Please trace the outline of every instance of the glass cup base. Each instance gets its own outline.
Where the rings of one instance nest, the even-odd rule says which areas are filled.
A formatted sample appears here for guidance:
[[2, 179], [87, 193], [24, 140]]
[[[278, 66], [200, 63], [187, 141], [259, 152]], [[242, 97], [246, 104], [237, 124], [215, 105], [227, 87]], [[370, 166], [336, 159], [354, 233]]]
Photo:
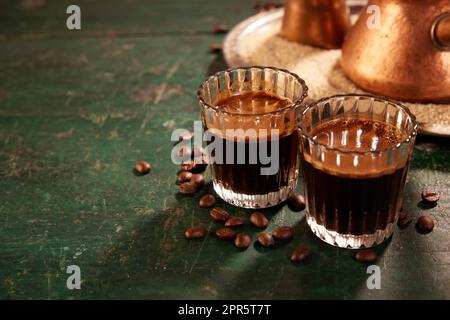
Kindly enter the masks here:
[[314, 218], [307, 214], [307, 222], [311, 229], [314, 234], [322, 240], [327, 243], [341, 248], [354, 249], [369, 248], [377, 245], [383, 242], [392, 236], [395, 227], [395, 223], [389, 223], [384, 230], [378, 230], [372, 234], [356, 235], [342, 234], [327, 229], [323, 226], [318, 224]]
[[229, 203], [235, 206], [246, 208], [257, 209], [270, 207], [275, 206], [286, 200], [289, 196], [295, 189], [297, 185], [297, 179], [292, 179], [287, 186], [280, 187], [278, 191], [267, 193], [269, 194], [247, 194], [237, 193], [231, 190], [226, 188], [223, 184], [216, 180], [213, 180], [213, 186], [215, 191], [220, 198]]

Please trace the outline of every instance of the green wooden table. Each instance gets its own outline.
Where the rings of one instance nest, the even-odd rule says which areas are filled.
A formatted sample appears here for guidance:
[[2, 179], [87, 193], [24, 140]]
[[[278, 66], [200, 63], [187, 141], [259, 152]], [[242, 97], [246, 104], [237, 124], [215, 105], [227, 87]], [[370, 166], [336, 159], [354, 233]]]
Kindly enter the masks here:
[[[217, 226], [210, 223], [207, 210], [197, 208], [198, 197], [180, 196], [174, 183], [177, 167], [170, 160], [170, 134], [174, 128], [192, 128], [193, 120], [199, 119], [195, 91], [205, 76], [225, 67], [222, 57], [208, 53], [210, 44], [222, 41], [222, 37], [210, 33], [216, 22], [232, 25], [253, 14], [253, 1], [227, 0], [77, 1], [82, 13], [82, 31], [66, 30], [66, 8], [72, 1], [27, 0], [23, 1], [0, 1], [0, 299], [161, 298], [289, 298], [364, 298], [450, 298], [450, 140], [420, 136], [415, 149], [404, 204], [414, 218], [425, 213], [436, 219], [435, 231], [420, 236], [413, 227], [397, 231], [392, 240], [377, 249], [380, 255], [382, 290], [368, 290], [366, 266], [354, 261], [354, 251], [337, 249], [322, 242], [308, 230], [303, 213], [295, 213], [284, 207], [266, 211], [271, 218], [269, 230], [278, 225], [295, 225], [296, 238], [276, 249], [264, 250], [252, 247], [241, 253], [231, 244], [209, 236], [203, 241], [186, 241], [182, 235], [187, 226], [202, 222], [213, 231]], [[440, 191], [441, 199], [437, 207], [427, 209], [420, 206], [420, 191], [427, 186]], [[312, 253], [307, 263], [295, 265], [288, 260], [291, 252], [299, 243], [311, 247]], [[68, 265], [78, 265], [81, 270], [81, 290], [69, 290], [66, 286]], [[137, 178], [132, 172], [135, 160], [145, 158], [154, 165], [151, 174]], [[233, 214], [245, 217], [249, 212], [220, 203]], [[258, 230], [245, 227], [253, 236]]]

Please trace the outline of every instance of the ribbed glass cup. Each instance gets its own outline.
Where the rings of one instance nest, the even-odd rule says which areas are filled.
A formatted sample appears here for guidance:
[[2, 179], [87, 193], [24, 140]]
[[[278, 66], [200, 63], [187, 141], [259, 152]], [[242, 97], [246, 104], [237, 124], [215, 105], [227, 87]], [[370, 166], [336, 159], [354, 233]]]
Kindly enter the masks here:
[[[397, 222], [408, 170], [408, 166], [417, 132], [417, 125], [414, 117], [407, 108], [398, 103], [369, 95], [340, 95], [326, 98], [308, 106], [302, 113], [300, 121], [301, 137], [301, 164], [307, 207], [307, 222], [313, 232], [321, 239], [330, 244], [345, 248], [367, 248], [379, 244], [392, 235]], [[339, 148], [320, 143], [311, 135], [317, 127], [337, 119], [355, 119], [368, 120], [367, 125], [374, 125], [370, 120], [376, 120], [380, 122], [389, 124], [399, 129], [404, 138], [391, 147], [383, 149], [353, 151], [349, 149]], [[339, 141], [348, 135], [344, 127], [337, 137], [328, 136], [329, 141], [334, 138]], [[359, 134], [365, 129], [358, 129]]]
[[[298, 174], [298, 124], [301, 104], [307, 94], [307, 88], [303, 80], [296, 75], [285, 70], [268, 67], [246, 67], [226, 70], [215, 74], [204, 81], [198, 91], [198, 96], [204, 130], [208, 133], [212, 141], [221, 141], [227, 146], [220, 150], [224, 159], [217, 161], [217, 151], [211, 151], [212, 143], [207, 143], [207, 150], [213, 178], [213, 186], [217, 194], [224, 200], [236, 206], [248, 208], [262, 208], [276, 205], [285, 200], [296, 186]], [[293, 102], [271, 112], [258, 113], [240, 110], [229, 112], [217, 107], [216, 102], [221, 98], [241, 94], [249, 91], [265, 93], [289, 100]], [[262, 173], [264, 167], [273, 165], [262, 162], [259, 157], [255, 163], [253, 156], [260, 156], [263, 149], [268, 148], [272, 161], [278, 161], [279, 171]], [[244, 149], [245, 161], [240, 163], [237, 156], [233, 155], [229, 148], [233, 148], [237, 152]], [[240, 133], [234, 135], [230, 134], [230, 129]]]

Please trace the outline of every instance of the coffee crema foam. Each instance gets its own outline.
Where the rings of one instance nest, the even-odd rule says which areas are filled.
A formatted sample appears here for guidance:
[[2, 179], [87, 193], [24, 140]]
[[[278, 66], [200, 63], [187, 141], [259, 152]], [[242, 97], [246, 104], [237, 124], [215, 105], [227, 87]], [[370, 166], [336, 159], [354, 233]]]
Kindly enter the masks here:
[[[320, 159], [312, 159], [310, 155], [304, 154], [304, 160], [310, 163], [316, 168], [334, 175], [359, 178], [375, 177], [392, 173], [397, 169], [406, 165], [405, 160], [388, 159], [388, 154], [387, 149], [393, 148], [406, 139], [406, 134], [393, 125], [376, 119], [352, 118], [340, 118], [320, 125], [312, 130], [310, 133], [314, 140], [321, 144], [338, 150], [326, 150], [321, 154]], [[368, 152], [360, 155], [356, 152]], [[400, 159], [404, 158], [399, 156]]]
[[[213, 134], [229, 139], [238, 140], [254, 140], [256, 139], [269, 140], [273, 139], [275, 134], [271, 134], [271, 130], [276, 129], [278, 138], [288, 135], [297, 129], [297, 125], [292, 120], [292, 124], [285, 121], [285, 114], [281, 113], [277, 114], [276, 111], [283, 109], [293, 104], [292, 100], [275, 95], [269, 91], [261, 90], [250, 90], [231, 93], [228, 91], [221, 92], [213, 103], [214, 107], [223, 112], [220, 116], [221, 119], [215, 119], [206, 125]], [[228, 133], [227, 130], [231, 130], [244, 131], [246, 136], [239, 134], [237, 136], [232, 133]], [[296, 112], [294, 110], [285, 112]]]
[[272, 94], [265, 91], [244, 91], [236, 94], [220, 97], [220, 95], [213, 105], [217, 107], [222, 111], [241, 114], [252, 114], [256, 115], [276, 111], [292, 104], [292, 101]]
[[376, 120], [370, 119], [346, 119], [344, 118], [331, 121], [314, 128], [310, 135], [318, 142], [327, 146], [347, 151], [377, 151], [393, 147], [405, 139], [406, 135], [396, 127], [390, 124]]

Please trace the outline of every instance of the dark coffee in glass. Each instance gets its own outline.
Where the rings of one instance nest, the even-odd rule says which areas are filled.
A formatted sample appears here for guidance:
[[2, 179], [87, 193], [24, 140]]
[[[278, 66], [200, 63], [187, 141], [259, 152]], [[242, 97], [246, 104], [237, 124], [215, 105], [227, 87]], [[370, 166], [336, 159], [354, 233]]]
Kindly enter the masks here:
[[303, 81], [298, 76], [287, 71], [269, 67], [249, 67], [232, 69], [215, 74], [202, 83], [198, 92], [205, 134], [208, 140], [207, 147], [213, 178], [213, 185], [216, 192], [222, 199], [237, 206], [249, 208], [262, 208], [276, 205], [287, 199], [296, 186], [298, 173], [298, 146], [299, 142], [298, 125], [300, 110], [300, 104], [306, 96], [307, 88]]
[[314, 233], [328, 243], [342, 247], [351, 248], [370, 247], [383, 241], [392, 235], [397, 220], [407, 176], [409, 160], [412, 152], [417, 127], [414, 116], [404, 107], [395, 103], [371, 96], [348, 95], [326, 98], [309, 107], [303, 112], [301, 120], [302, 142], [301, 170], [303, 175], [307, 204], [307, 221]]
[[[299, 139], [298, 132], [295, 128], [284, 132], [278, 132], [276, 138], [270, 134], [260, 136], [257, 131], [255, 137], [244, 136], [224, 137], [218, 133], [213, 135], [212, 141], [223, 140], [220, 142], [222, 154], [232, 160], [223, 164], [216, 163], [212, 168], [216, 180], [226, 188], [238, 193], [251, 195], [266, 194], [279, 191], [280, 186], [287, 186], [297, 177], [298, 151]], [[226, 111], [263, 113], [275, 111], [290, 105], [292, 101], [259, 91], [250, 91], [217, 100], [214, 105], [220, 110]], [[273, 160], [278, 162], [278, 170], [272, 174], [262, 175], [260, 169], [269, 167], [267, 163], [263, 163], [261, 157], [255, 157], [255, 161], [251, 161], [252, 154], [266, 153]], [[238, 150], [242, 150], [245, 163], [238, 164]], [[237, 121], [235, 130], [240, 128]], [[260, 148], [266, 148], [265, 152]], [[266, 126], [270, 126], [269, 121]]]

